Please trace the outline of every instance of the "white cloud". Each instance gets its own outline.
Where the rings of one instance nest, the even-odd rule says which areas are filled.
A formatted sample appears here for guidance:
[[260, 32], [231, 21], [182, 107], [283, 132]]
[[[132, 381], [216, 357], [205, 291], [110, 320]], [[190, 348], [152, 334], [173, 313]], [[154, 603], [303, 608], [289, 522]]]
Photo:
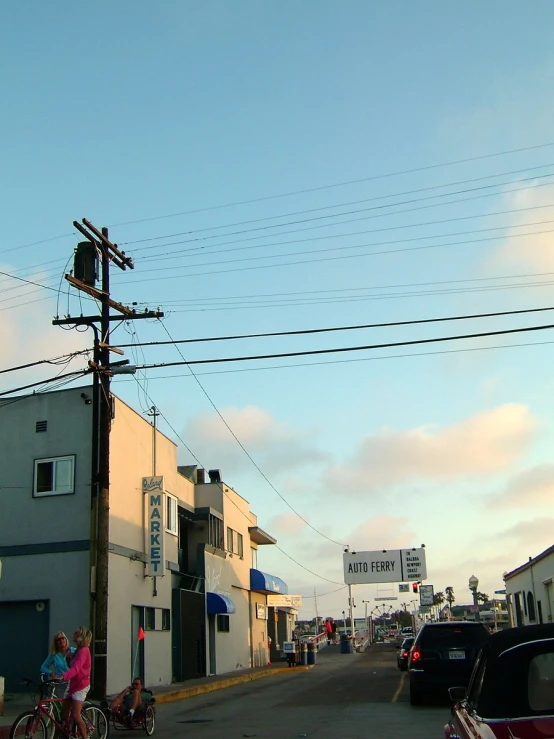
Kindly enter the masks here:
[[[515, 213], [505, 222], [514, 227], [500, 246], [492, 252], [492, 256], [487, 259], [487, 268], [499, 273], [499, 268], [506, 270], [522, 270], [536, 272], [547, 272], [554, 271], [554, 204], [554, 186], [534, 189], [526, 189], [520, 192], [506, 195], [506, 207], [512, 209], [530, 209]], [[541, 288], [540, 296], [549, 288]], [[527, 236], [517, 236], [524, 233], [533, 233]], [[536, 223], [537, 225], [524, 225], [529, 223]]]
[[435, 428], [427, 426], [401, 431], [385, 429], [378, 433], [364, 438], [352, 458], [341, 465], [335, 466], [325, 475], [324, 483], [327, 487], [347, 489], [353, 492], [365, 492], [417, 479], [435, 481], [491, 475], [506, 469], [526, 451], [533, 437], [537, 422], [527, 407], [521, 404], [513, 403], [484, 411], [442, 428]]
[[526, 508], [544, 505], [550, 505], [554, 497], [554, 465], [548, 464], [542, 464], [522, 471], [513, 477], [508, 483], [502, 492], [490, 498], [487, 504], [489, 508], [502, 509], [509, 507], [517, 507]]
[[[286, 474], [297, 468], [327, 460], [327, 455], [318, 450], [313, 442], [314, 430], [305, 428], [301, 429], [294, 429], [280, 422], [264, 409], [254, 406], [247, 406], [243, 408], [229, 407], [220, 409], [223, 417], [234, 433], [264, 473], [272, 476]], [[189, 421], [184, 430], [184, 438], [194, 439], [194, 447], [201, 459], [212, 460], [214, 465], [222, 469], [225, 477], [229, 480], [228, 473], [252, 468], [252, 464], [220, 417], [213, 414], [198, 416]]]

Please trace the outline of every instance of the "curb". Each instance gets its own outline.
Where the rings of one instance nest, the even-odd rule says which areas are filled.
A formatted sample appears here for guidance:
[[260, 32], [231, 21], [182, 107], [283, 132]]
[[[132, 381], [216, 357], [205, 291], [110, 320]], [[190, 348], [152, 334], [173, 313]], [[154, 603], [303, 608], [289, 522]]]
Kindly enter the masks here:
[[[274, 668], [251, 674], [231, 677], [215, 682], [177, 690], [156, 694], [154, 695], [157, 705], [186, 699], [207, 693], [279, 674], [293, 674], [311, 669], [313, 665], [308, 666], [297, 666], [293, 668], [286, 667], [280, 668]], [[4, 737], [0, 736], [0, 739], [8, 739], [8, 736]]]

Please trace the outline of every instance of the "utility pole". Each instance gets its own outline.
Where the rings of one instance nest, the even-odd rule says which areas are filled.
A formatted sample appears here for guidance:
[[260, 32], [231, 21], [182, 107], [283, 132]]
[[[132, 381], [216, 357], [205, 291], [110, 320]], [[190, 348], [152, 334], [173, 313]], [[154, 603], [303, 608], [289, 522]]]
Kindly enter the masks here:
[[[54, 325], [90, 326], [95, 332], [93, 360], [88, 364], [93, 374], [93, 421], [91, 455], [91, 529], [90, 555], [91, 559], [91, 604], [93, 640], [92, 695], [98, 698], [105, 698], [107, 690], [108, 603], [109, 565], [110, 430], [113, 418], [110, 385], [111, 376], [116, 372], [133, 372], [128, 360], [110, 363], [110, 351], [123, 355], [123, 351], [110, 347], [110, 322], [122, 318], [117, 315], [111, 315], [110, 308], [114, 309], [128, 320], [151, 318], [161, 318], [164, 314], [158, 311], [147, 311], [140, 313], [111, 299], [110, 292], [110, 261], [122, 270], [134, 268], [133, 260], [109, 240], [107, 228], [98, 229], [86, 219], [80, 223], [74, 220], [73, 225], [88, 241], [79, 243], [75, 252], [74, 275], [66, 274], [65, 279], [73, 286], [100, 301], [101, 305], [101, 316], [79, 316], [53, 320]], [[98, 255], [101, 262], [101, 289], [96, 288]], [[96, 325], [100, 323], [100, 337]]]
[[315, 633], [318, 634], [319, 632], [319, 618], [318, 609], [317, 596], [316, 589], [314, 586], [314, 602], [315, 610], [316, 626]]

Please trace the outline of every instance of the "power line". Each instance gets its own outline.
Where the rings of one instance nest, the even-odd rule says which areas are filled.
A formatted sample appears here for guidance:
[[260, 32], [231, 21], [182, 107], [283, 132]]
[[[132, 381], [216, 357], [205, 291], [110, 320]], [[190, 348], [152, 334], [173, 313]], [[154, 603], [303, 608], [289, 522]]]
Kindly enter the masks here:
[[350, 325], [288, 331], [268, 332], [252, 334], [243, 334], [175, 340], [171, 337], [169, 341], [136, 342], [132, 344], [116, 344], [118, 348], [173, 345], [193, 343], [202, 343], [206, 342], [284, 336], [305, 335], [344, 331], [414, 325], [486, 318], [544, 312], [554, 310], [554, 305], [545, 307], [520, 309], [474, 314], [456, 315], [452, 316], [394, 321], [366, 324]]
[[137, 369], [156, 369], [160, 367], [166, 367], [186, 365], [198, 365], [280, 358], [303, 356], [308, 356], [369, 350], [442, 342], [511, 334], [552, 329], [554, 325], [543, 325], [470, 334], [431, 338], [369, 345], [328, 349], [291, 352], [260, 355], [197, 360], [178, 362], [167, 362], [137, 366]]
[[24, 390], [55, 382], [68, 378], [76, 379], [89, 373], [89, 369], [69, 373], [52, 378], [32, 383], [9, 390], [0, 392], [0, 396], [4, 396]]
[[[375, 213], [371, 215], [340, 221], [330, 224], [321, 224], [279, 233], [272, 235], [276, 236], [303, 231], [339, 226], [347, 223], [393, 216], [455, 204], [468, 202], [498, 195], [503, 195], [545, 187], [552, 186], [552, 181], [509, 190], [505, 190], [501, 193], [488, 193], [464, 198], [460, 198], [446, 202], [428, 204], [384, 213]], [[395, 203], [388, 206], [377, 206], [350, 211], [332, 215], [286, 222], [277, 226], [267, 226], [240, 230], [220, 235], [213, 235], [156, 245], [141, 247], [132, 250], [134, 254], [140, 251], [150, 251], [162, 248], [169, 245], [207, 241], [216, 238], [239, 235], [290, 225], [297, 225], [329, 218], [334, 218], [346, 215], [354, 215], [379, 208], [392, 207], [401, 203]], [[264, 238], [264, 234], [260, 236], [252, 237], [248, 240]]]
[[[240, 221], [167, 234], [154, 236], [132, 241], [120, 242], [120, 246], [144, 243], [185, 235], [199, 233], [261, 222], [348, 206], [412, 194], [489, 179], [496, 177], [503, 176], [499, 174], [469, 179], [456, 182], [415, 189], [393, 194], [383, 195], [337, 204], [313, 208], [260, 218]], [[546, 173], [516, 180], [512, 180], [435, 195], [366, 208], [351, 212], [356, 213], [414, 203], [487, 189], [552, 177], [554, 173]], [[298, 222], [268, 225], [259, 230], [274, 228], [279, 228], [286, 225], [291, 225]], [[310, 220], [317, 220], [325, 218], [332, 218], [351, 213], [341, 213], [322, 216]], [[531, 168], [532, 170], [541, 169], [554, 165], [554, 163]], [[512, 171], [504, 174], [513, 174], [530, 170], [525, 169]], [[214, 235], [209, 238], [219, 238], [219, 235]], [[142, 247], [132, 250], [140, 251]], [[164, 243], [158, 246], [164, 247]]]
[[[341, 364], [351, 364], [364, 362], [422, 357], [479, 351], [487, 351], [499, 349], [522, 348], [534, 346], [552, 345], [554, 341], [546, 341], [542, 342], [529, 342], [517, 344], [510, 344], [487, 346], [481, 346], [457, 349], [387, 355], [364, 357], [359, 357], [340, 360], [331, 360], [320, 362], [308, 362], [282, 365], [275, 365], [218, 370], [196, 373], [199, 376], [233, 374], [247, 372], [258, 372], [272, 370], [294, 369], [308, 367]], [[190, 373], [179, 373], [148, 378], [152, 381], [187, 377], [191, 377]], [[133, 380], [118, 379], [117, 382], [129, 382]]]
[[[378, 255], [417, 251], [448, 246], [494, 240], [501, 237], [487, 237], [487, 238], [457, 242], [453, 242], [435, 245], [424, 245], [418, 247], [376, 251], [358, 255], [344, 255], [292, 261], [273, 264], [238, 267], [193, 273], [188, 272], [162, 277], [151, 277], [143, 279], [133, 280], [133, 284], [144, 282], [162, 281], [187, 278], [208, 275], [221, 275], [236, 272], [292, 266], [364, 257]], [[460, 216], [448, 219], [400, 226], [394, 226], [368, 231], [373, 233], [433, 225], [448, 222], [488, 217], [527, 210], [543, 209], [553, 207], [553, 203], [520, 209], [467, 216]], [[205, 266], [213, 266], [218, 263], [208, 262], [188, 265], [187, 269]], [[540, 235], [551, 231], [539, 231], [521, 235]], [[267, 256], [266, 259], [279, 259], [280, 255]], [[352, 248], [361, 248], [374, 245], [370, 243]], [[234, 263], [232, 259], [220, 264]], [[513, 234], [509, 236], [514, 238], [518, 234]], [[431, 236], [421, 238], [437, 238]]]
[[[190, 372], [210, 404], [213, 408], [229, 432], [247, 457], [256, 469], [272, 489], [295, 514], [309, 527], [314, 531], [327, 540], [339, 546], [344, 546], [344, 544], [336, 541], [319, 530], [315, 527], [291, 505], [264, 473], [237, 436], [195, 374], [189, 367]], [[163, 321], [161, 325], [184, 361], [179, 364], [184, 364], [189, 365], [179, 347], [174, 341]], [[149, 365], [144, 365], [145, 370]]]
[[509, 150], [428, 165], [376, 175], [309, 188], [239, 201], [230, 202], [222, 204], [162, 215], [154, 216], [111, 224], [111, 226], [122, 226], [194, 214], [261, 202], [351, 185], [425, 171], [476, 161], [546, 148], [554, 146], [554, 141], [541, 144]]
[[2, 374], [25, 369], [43, 364], [52, 364], [56, 365], [63, 364], [75, 357], [82, 354], [85, 354], [91, 351], [90, 349], [83, 349], [85, 350], [75, 351], [75, 352], [51, 359], [44, 359], [21, 365], [5, 369], [0, 369], [0, 374]]

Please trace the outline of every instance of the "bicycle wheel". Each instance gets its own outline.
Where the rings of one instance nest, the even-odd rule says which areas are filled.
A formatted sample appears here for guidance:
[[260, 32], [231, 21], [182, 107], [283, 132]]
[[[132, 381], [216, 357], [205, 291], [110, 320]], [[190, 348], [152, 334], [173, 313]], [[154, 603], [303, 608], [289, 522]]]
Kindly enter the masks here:
[[145, 714], [144, 723], [144, 728], [147, 735], [150, 736], [154, 733], [155, 727], [155, 712], [152, 706], [147, 706]]
[[86, 724], [89, 739], [106, 739], [108, 734], [109, 726], [108, 721], [105, 715], [97, 706], [90, 705], [81, 712]]
[[29, 711], [20, 715], [13, 723], [10, 732], [10, 739], [48, 739], [46, 724], [42, 717], [37, 717], [34, 711]]

